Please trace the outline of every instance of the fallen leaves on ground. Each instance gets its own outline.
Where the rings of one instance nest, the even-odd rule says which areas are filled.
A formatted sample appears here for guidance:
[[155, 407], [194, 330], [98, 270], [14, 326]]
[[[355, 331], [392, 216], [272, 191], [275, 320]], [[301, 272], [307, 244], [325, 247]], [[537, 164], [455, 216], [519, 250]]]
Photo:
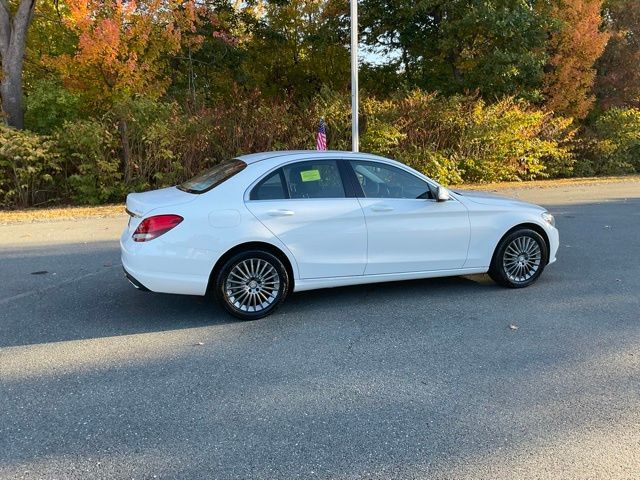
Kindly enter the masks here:
[[105, 217], [120, 215], [124, 215], [124, 205], [120, 204], [108, 205], [88, 207], [71, 207], [49, 208], [36, 208], [20, 210], [12, 210], [0, 211], [0, 224], [47, 221], [54, 220], [71, 220], [80, 218]]

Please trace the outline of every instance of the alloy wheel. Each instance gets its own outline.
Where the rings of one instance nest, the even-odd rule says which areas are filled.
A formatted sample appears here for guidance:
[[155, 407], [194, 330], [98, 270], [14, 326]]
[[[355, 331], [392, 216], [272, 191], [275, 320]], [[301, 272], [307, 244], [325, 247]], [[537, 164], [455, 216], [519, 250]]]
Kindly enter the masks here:
[[527, 281], [535, 275], [541, 265], [542, 259], [542, 250], [540, 245], [535, 239], [528, 236], [521, 236], [512, 240], [506, 248], [503, 257], [503, 263], [504, 271], [509, 280], [515, 283], [522, 283]]
[[261, 258], [249, 258], [239, 262], [230, 270], [225, 282], [224, 292], [228, 303], [242, 312], [259, 312], [265, 310], [277, 300], [280, 288], [280, 277], [276, 268], [269, 262]]

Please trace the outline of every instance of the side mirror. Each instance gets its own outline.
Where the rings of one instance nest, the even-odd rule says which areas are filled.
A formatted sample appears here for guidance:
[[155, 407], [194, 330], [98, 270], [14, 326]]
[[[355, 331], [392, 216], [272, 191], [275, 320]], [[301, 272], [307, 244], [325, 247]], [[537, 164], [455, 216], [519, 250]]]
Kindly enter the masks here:
[[451, 198], [449, 190], [442, 186], [438, 186], [437, 190], [436, 191], [436, 198], [437, 202], [443, 202], [449, 200]]

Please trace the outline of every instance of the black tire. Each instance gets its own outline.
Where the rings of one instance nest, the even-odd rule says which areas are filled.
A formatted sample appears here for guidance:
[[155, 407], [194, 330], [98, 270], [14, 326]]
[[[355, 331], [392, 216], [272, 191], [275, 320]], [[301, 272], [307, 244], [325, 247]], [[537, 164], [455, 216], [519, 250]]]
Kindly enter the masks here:
[[498, 284], [511, 288], [523, 288], [532, 284], [539, 278], [548, 262], [548, 247], [542, 236], [534, 230], [523, 228], [507, 234], [496, 247], [489, 271], [490, 277]]
[[[278, 257], [266, 251], [260, 250], [251, 250], [236, 254], [227, 260], [218, 271], [215, 277], [215, 296], [219, 303], [232, 315], [242, 320], [254, 320], [262, 318], [270, 314], [284, 301], [289, 290], [289, 276], [286, 268]], [[238, 276], [243, 275], [244, 280]]]

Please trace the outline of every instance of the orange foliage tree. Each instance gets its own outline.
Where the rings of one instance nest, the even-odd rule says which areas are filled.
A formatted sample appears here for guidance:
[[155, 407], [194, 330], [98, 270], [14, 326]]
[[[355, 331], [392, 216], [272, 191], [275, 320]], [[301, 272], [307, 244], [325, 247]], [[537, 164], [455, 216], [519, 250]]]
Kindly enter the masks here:
[[115, 111], [121, 144], [122, 169], [126, 184], [137, 168], [132, 159], [127, 101], [138, 96], [156, 99], [164, 94], [171, 81], [169, 59], [181, 49], [184, 42], [199, 43], [201, 39], [195, 32], [200, 16], [193, 0], [69, 0], [68, 26], [79, 35], [76, 53], [58, 56], [52, 60], [68, 87], [81, 92], [88, 102], [98, 109]]
[[603, 0], [557, 0], [553, 8], [553, 16], [560, 22], [560, 28], [552, 37], [549, 44], [550, 56], [547, 75], [545, 75], [544, 90], [546, 96], [547, 108], [561, 115], [581, 119], [585, 118], [595, 103], [593, 89], [596, 73], [594, 65], [602, 53], [608, 40], [608, 34], [601, 29], [602, 20], [601, 13]]
[[90, 102], [100, 106], [108, 107], [137, 95], [154, 98], [162, 96], [170, 83], [169, 57], [178, 52], [186, 40], [197, 44], [200, 40], [194, 32], [199, 18], [198, 8], [192, 0], [68, 0], [69, 14], [66, 20], [68, 26], [78, 34], [77, 51], [72, 55], [62, 55], [51, 60], [69, 88], [82, 92]]

